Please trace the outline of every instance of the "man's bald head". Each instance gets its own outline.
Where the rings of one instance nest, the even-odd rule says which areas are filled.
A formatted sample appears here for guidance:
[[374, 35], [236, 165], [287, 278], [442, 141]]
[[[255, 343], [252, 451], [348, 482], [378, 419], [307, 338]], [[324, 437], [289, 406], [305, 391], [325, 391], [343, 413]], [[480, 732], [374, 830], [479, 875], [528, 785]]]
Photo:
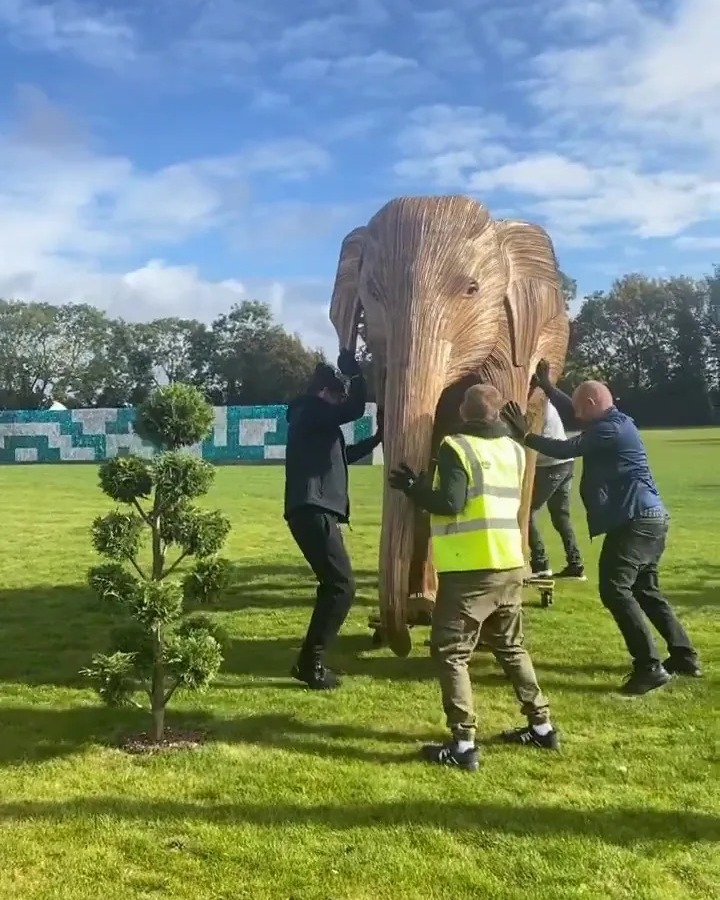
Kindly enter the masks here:
[[614, 405], [613, 395], [607, 385], [597, 381], [589, 380], [579, 385], [573, 393], [572, 401], [576, 419], [580, 422], [591, 422], [605, 415]]
[[498, 421], [503, 404], [503, 398], [499, 391], [494, 386], [487, 384], [479, 384], [470, 387], [465, 394], [460, 409], [460, 414], [464, 421], [468, 422], [487, 423]]

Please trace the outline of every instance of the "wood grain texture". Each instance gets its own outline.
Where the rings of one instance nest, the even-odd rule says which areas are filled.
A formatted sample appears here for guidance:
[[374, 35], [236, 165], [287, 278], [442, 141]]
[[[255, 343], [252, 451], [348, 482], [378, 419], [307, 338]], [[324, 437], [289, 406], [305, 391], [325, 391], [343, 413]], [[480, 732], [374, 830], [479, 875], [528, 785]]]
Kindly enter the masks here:
[[[558, 266], [549, 236], [539, 226], [517, 221], [494, 221], [483, 204], [464, 196], [401, 197], [389, 202], [364, 227], [353, 230], [343, 242], [329, 314], [343, 346], [355, 346], [359, 316], [364, 313], [367, 343], [376, 365], [379, 404], [385, 408], [384, 464], [388, 470], [404, 462], [417, 471], [432, 471], [432, 457], [443, 437], [457, 428], [459, 403], [467, 386], [480, 381], [495, 384], [507, 400], [517, 400], [536, 424], [541, 420], [545, 400], [536, 392], [528, 403], [530, 378], [540, 358], [549, 359], [554, 380], [560, 375], [567, 350], [568, 318], [563, 305]], [[402, 655], [410, 650], [407, 622], [415, 617], [419, 606], [408, 603], [410, 594], [420, 594], [425, 609], [434, 599], [437, 578], [431, 560], [428, 522], [403, 495], [391, 491], [385, 483], [379, 559], [380, 612], [393, 650]], [[535, 455], [528, 453], [528, 470], [523, 490], [522, 524], [526, 535]]]

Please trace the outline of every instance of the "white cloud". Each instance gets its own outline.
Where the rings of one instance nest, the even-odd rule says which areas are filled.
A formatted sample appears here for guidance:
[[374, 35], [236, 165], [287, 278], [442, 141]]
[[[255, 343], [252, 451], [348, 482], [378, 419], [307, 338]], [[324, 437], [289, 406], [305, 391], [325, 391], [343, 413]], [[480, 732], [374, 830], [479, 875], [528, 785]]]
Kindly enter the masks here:
[[62, 304], [70, 301], [88, 303], [105, 310], [110, 315], [132, 321], [143, 321], [164, 317], [192, 318], [207, 322], [245, 299], [259, 299], [269, 304], [276, 318], [290, 333], [299, 333], [308, 346], [322, 349], [332, 357], [337, 351], [337, 339], [328, 317], [330, 285], [324, 282], [303, 281], [287, 282], [253, 279], [242, 281], [231, 279], [216, 281], [204, 279], [195, 266], [169, 265], [161, 259], [151, 259], [141, 267], [125, 272], [115, 273], [82, 268], [62, 261], [47, 261], [41, 270], [11, 279], [0, 278], [0, 296]]
[[511, 157], [511, 152], [502, 142], [511, 132], [503, 118], [497, 115], [490, 115], [478, 107], [453, 107], [439, 104], [417, 108], [408, 118], [397, 139], [397, 146], [403, 158], [393, 166], [398, 178], [419, 184], [424, 182], [446, 190], [467, 189], [468, 174], [484, 165], [496, 165]]
[[699, 252], [704, 253], [708, 251], [720, 251], [720, 237], [710, 236], [694, 236], [689, 235], [678, 238], [674, 244], [680, 249], [693, 252]]
[[[327, 347], [333, 332], [324, 326], [329, 292], [326, 286], [315, 295], [306, 283], [243, 279], [207, 280], [194, 265], [172, 265], [159, 258], [141, 261], [159, 248], [180, 248], [186, 239], [205, 235], [222, 224], [229, 239], [242, 237], [247, 247], [260, 247], [274, 235], [276, 248], [282, 240], [306, 240], [342, 220], [343, 209], [309, 210], [299, 205], [262, 208], [250, 201], [254, 175], [270, 175], [275, 179], [298, 179], [325, 169], [331, 163], [326, 151], [304, 139], [288, 139], [248, 145], [231, 155], [190, 160], [143, 172], [125, 157], [94, 153], [73, 125], [36, 92], [26, 91], [23, 98], [32, 100], [30, 119], [0, 140], [0, 284], [0, 296], [56, 302], [86, 301], [116, 314], [138, 319], [165, 314], [209, 319], [238, 300], [252, 296], [273, 301], [287, 326], [299, 329], [306, 338]], [[41, 109], [48, 111], [51, 128], [40, 127]]]
[[[514, 86], [534, 115], [534, 120], [499, 121], [481, 108], [434, 107], [416, 112], [399, 136], [401, 157], [393, 169], [401, 178], [445, 190], [474, 192], [490, 205], [512, 206], [518, 216], [539, 218], [566, 242], [585, 243], [609, 232], [647, 238], [678, 236], [694, 225], [720, 219], [720, 57], [716, 48], [720, 27], [720, 4], [715, 0], [677, 0], [672, 9], [642, 0], [547, 0], [536, 26], [546, 50], [517, 64]], [[502, 10], [482, 18], [486, 35], [496, 42], [516, 39]]]
[[131, 27], [114, 11], [71, 0], [57, 0], [49, 2], [38, 0], [0, 0], [0, 22], [8, 37], [21, 49], [41, 49], [55, 53], [71, 55], [93, 65], [115, 69], [132, 61], [137, 55], [136, 35]]
[[696, 223], [720, 216], [720, 181], [706, 181], [694, 175], [667, 171], [655, 174], [642, 174], [620, 169], [597, 169], [591, 173], [594, 180], [593, 189], [583, 196], [572, 197], [560, 194], [552, 199], [547, 199], [534, 206], [552, 225], [570, 231], [584, 232], [594, 228], [611, 228], [629, 231], [639, 238], [660, 238], [678, 235]]
[[[538, 78], [536, 99], [543, 109], [567, 114], [588, 115], [601, 132], [622, 129], [643, 141], [672, 138], [688, 145], [702, 145], [715, 152], [720, 132], [720, 57], [717, 53], [717, 36], [720, 32], [720, 5], [714, 0], [678, 0], [670, 19], [635, 0], [614, 0], [610, 3], [582, 4], [575, 0], [565, 6], [565, 11], [593, 9], [591, 39], [580, 45], [551, 49], [539, 55], [535, 61]], [[616, 118], [605, 118], [609, 110]]]
[[549, 153], [515, 161], [494, 169], [476, 172], [469, 178], [469, 188], [475, 192], [506, 190], [516, 193], [547, 197], [575, 195], [587, 196], [597, 186], [597, 174], [584, 165], [555, 154]]
[[265, 89], [261, 89], [257, 91], [252, 100], [252, 105], [255, 109], [262, 110], [273, 111], [283, 107], [287, 107], [290, 103], [290, 96], [286, 93]]
[[[389, 53], [383, 50], [378, 50], [366, 55], [352, 55], [336, 59], [324, 57], [310, 57], [301, 61], [287, 64], [280, 73], [285, 78], [311, 80], [330, 79], [336, 83], [342, 81], [355, 88], [362, 89], [367, 80], [390, 79], [409, 72], [413, 73], [421, 71], [416, 60]], [[388, 91], [393, 89], [388, 85]]]
[[412, 17], [416, 25], [420, 42], [423, 49], [423, 57], [427, 56], [430, 66], [436, 70], [475, 75], [484, 69], [483, 55], [478, 44], [474, 41], [466, 19], [448, 6], [432, 10], [415, 12]]
[[352, 16], [332, 14], [321, 18], [311, 18], [283, 29], [277, 38], [269, 42], [270, 49], [282, 55], [298, 56], [311, 55], [319, 50], [332, 52], [340, 56], [346, 48], [351, 36]]

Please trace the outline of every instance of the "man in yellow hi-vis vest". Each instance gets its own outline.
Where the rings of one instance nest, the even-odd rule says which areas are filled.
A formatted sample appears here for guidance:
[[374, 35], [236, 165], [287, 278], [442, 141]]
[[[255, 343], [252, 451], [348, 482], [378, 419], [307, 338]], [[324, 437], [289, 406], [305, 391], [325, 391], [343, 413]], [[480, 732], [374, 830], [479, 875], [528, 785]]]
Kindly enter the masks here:
[[513, 687], [529, 724], [500, 735], [503, 742], [554, 750], [559, 748], [558, 736], [549, 719], [548, 704], [539, 687], [531, 658], [523, 644], [522, 613], [522, 586], [525, 567], [522, 536], [518, 521], [525, 462], [523, 449], [510, 436], [499, 415], [504, 401], [497, 389], [489, 385], [475, 385], [466, 392], [460, 411], [464, 424], [462, 432], [446, 437], [439, 448], [435, 478], [432, 486], [404, 465], [390, 474], [390, 484], [431, 515], [433, 553], [439, 584], [431, 631], [431, 655], [438, 665], [443, 704], [453, 739], [444, 745], [427, 745], [422, 752], [427, 761], [475, 771], [480, 759], [475, 740], [477, 722], [468, 665], [479, 640], [490, 647]]

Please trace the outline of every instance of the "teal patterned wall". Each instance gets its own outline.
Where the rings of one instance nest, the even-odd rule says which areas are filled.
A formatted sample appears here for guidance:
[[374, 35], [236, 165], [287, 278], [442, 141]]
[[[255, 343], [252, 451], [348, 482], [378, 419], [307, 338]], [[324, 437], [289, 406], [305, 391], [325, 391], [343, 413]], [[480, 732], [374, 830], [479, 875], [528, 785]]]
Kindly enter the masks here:
[[[133, 454], [150, 457], [154, 451], [152, 446], [140, 440], [133, 430], [135, 409], [82, 409], [78, 410], [36, 410], [0, 412], [0, 463], [98, 462], [114, 456]], [[276, 463], [284, 460], [287, 435], [286, 406], [274, 405], [249, 407], [216, 407], [212, 432], [205, 441], [188, 450], [214, 463]], [[372, 435], [375, 431], [376, 409], [375, 404], [368, 404], [363, 418], [342, 428], [349, 444]], [[379, 447], [372, 456], [364, 460], [364, 464], [382, 463], [382, 452]]]

